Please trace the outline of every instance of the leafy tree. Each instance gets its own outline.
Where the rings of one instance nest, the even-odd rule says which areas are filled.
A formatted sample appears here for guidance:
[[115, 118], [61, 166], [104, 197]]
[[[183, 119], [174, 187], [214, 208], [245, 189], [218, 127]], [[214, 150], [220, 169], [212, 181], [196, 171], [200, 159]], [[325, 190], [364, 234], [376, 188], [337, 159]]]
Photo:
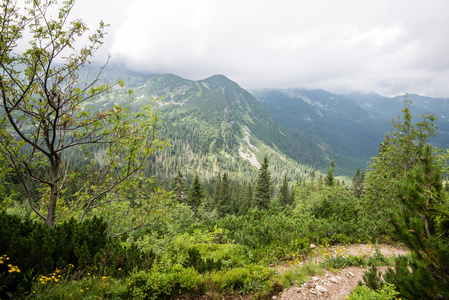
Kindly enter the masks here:
[[201, 204], [204, 197], [204, 191], [201, 183], [199, 179], [198, 174], [196, 174], [193, 181], [187, 200], [188, 203], [191, 207], [195, 217], [196, 217], [198, 209], [198, 208]]
[[259, 170], [259, 173], [256, 185], [255, 200], [256, 207], [260, 210], [266, 210], [268, 209], [271, 197], [270, 189], [271, 187], [271, 183], [270, 174], [268, 170], [268, 157], [266, 153], [263, 162]]
[[447, 246], [449, 242], [449, 198], [443, 189], [440, 166], [436, 164], [430, 146], [427, 146], [413, 168], [407, 172], [398, 185], [397, 198], [401, 204], [401, 208], [390, 215], [390, 221], [395, 229], [395, 234], [399, 240], [407, 245], [413, 255], [409, 264], [402, 258], [398, 259], [395, 270], [390, 269], [386, 276], [387, 280], [395, 284], [402, 295], [408, 299], [427, 298], [425, 299], [449, 298], [449, 250]]
[[[146, 107], [138, 112], [133, 112], [129, 105], [112, 107], [94, 113], [89, 101], [101, 94], [111, 91], [114, 86], [98, 83], [102, 68], [94, 79], [83, 82], [79, 72], [90, 60], [101, 45], [107, 27], [102, 21], [98, 28], [89, 38], [89, 44], [77, 49], [76, 38], [83, 36], [89, 30], [81, 20], [69, 21], [69, 16], [75, 2], [71, 0], [65, 1], [60, 6], [49, 0], [26, 1], [23, 7], [19, 7], [19, 1], [5, 0], [1, 2], [0, 33], [0, 79], [1, 101], [0, 132], [0, 151], [9, 165], [17, 174], [23, 186], [29, 207], [51, 227], [55, 224], [56, 216], [77, 216], [81, 221], [92, 207], [100, 205], [108, 192], [119, 189], [120, 185], [142, 168], [147, 157], [155, 150], [163, 148], [166, 144], [158, 139], [157, 130], [161, 118]], [[80, 150], [84, 150], [84, 159], [80, 171], [75, 171], [71, 158]], [[68, 203], [67, 187], [78, 181], [74, 200]], [[28, 48], [21, 52], [18, 46], [27, 32], [31, 34]], [[32, 183], [37, 184], [40, 194], [34, 197], [30, 190]], [[54, 19], [48, 12], [55, 9], [60, 11]], [[117, 82], [116, 87], [124, 87], [123, 82]], [[132, 91], [127, 91], [128, 96], [132, 98]]]

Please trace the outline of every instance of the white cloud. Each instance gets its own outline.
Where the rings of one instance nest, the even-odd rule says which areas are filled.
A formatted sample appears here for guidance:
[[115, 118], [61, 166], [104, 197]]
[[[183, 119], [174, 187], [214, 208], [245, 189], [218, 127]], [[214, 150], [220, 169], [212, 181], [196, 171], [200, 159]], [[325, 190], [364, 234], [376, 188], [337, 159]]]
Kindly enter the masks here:
[[449, 97], [449, 55], [449, 2], [444, 0], [426, 1], [385, 0], [371, 1], [360, 0], [344, 1], [321, 0], [311, 1], [270, 1], [166, 0], [96, 1], [79, 0], [78, 6], [92, 6], [87, 15], [89, 19], [103, 15], [111, 25], [112, 34], [106, 46], [116, 60], [125, 60], [130, 67], [161, 73], [169, 72], [191, 79], [200, 79], [216, 74], [224, 74], [245, 88], [262, 87], [303, 87], [320, 88], [336, 91], [354, 90], [379, 92], [388, 95], [418, 92], [432, 96]]

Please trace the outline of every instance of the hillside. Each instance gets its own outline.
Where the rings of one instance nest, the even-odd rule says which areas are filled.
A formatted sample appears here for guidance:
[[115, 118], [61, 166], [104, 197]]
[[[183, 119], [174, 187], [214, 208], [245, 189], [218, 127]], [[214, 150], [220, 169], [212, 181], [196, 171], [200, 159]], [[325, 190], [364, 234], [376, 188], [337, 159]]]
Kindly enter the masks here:
[[[359, 167], [364, 169], [368, 160], [376, 154], [380, 144], [391, 129], [393, 119], [400, 114], [403, 104], [404, 97], [399, 96], [392, 98], [384, 97], [373, 93], [364, 95], [364, 94], [337, 95], [323, 90], [287, 89], [278, 90], [274, 89], [261, 89], [252, 91], [253, 95], [265, 106], [271, 115], [288, 128], [300, 130], [326, 143], [332, 152], [336, 154], [336, 167], [349, 176], [352, 169]], [[449, 129], [448, 117], [449, 99], [437, 99], [408, 94], [408, 99], [413, 101], [411, 108], [415, 123], [423, 113], [435, 114], [438, 119], [436, 123], [442, 131], [438, 134], [438, 138], [431, 142], [442, 148], [449, 146], [449, 137], [447, 133]]]
[[[147, 174], [162, 178], [170, 178], [175, 175], [178, 169], [191, 177], [197, 172], [206, 179], [215, 178], [219, 172], [228, 172], [231, 179], [254, 181], [264, 154], [268, 154], [270, 161], [270, 169], [273, 181], [279, 183], [287, 171], [288, 180], [293, 181], [308, 177], [312, 168], [328, 167], [332, 154], [325, 143], [298, 130], [286, 128], [269, 114], [266, 108], [249, 93], [223, 75], [217, 75], [198, 81], [187, 80], [172, 74], [165, 74], [151, 77], [143, 82], [132, 86], [135, 97], [133, 104], [137, 107], [150, 104], [153, 109], [159, 111], [163, 120], [162, 137], [171, 140], [172, 147], [156, 155], [148, 167]], [[107, 106], [120, 101], [125, 101], [119, 89], [112, 93], [96, 100], [94, 105], [98, 107]], [[159, 99], [154, 103], [152, 99]]]

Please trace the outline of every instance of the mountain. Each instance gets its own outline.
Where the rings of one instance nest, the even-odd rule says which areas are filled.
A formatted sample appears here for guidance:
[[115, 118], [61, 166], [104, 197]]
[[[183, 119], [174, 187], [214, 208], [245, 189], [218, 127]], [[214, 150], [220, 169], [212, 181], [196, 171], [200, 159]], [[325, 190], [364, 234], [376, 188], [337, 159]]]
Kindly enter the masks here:
[[[261, 89], [252, 91], [253, 95], [265, 106], [272, 116], [287, 127], [302, 131], [321, 140], [329, 146], [331, 151], [337, 155], [336, 165], [342, 164], [343, 172], [349, 173], [357, 165], [363, 169], [370, 158], [376, 155], [380, 144], [392, 127], [392, 119], [401, 115], [404, 98], [400, 96], [392, 98], [384, 97], [375, 93], [367, 94], [360, 94], [338, 95], [322, 90], [290, 89]], [[411, 110], [414, 122], [418, 121], [418, 117], [424, 113], [435, 114], [438, 119], [436, 123], [442, 131], [438, 133], [438, 137], [430, 141], [435, 145], [441, 147], [449, 147], [449, 124], [448, 119], [449, 99], [440, 99], [424, 97], [417, 95], [407, 95], [408, 99], [412, 101]]]
[[432, 144], [444, 148], [449, 147], [449, 98], [435, 98], [422, 96], [414, 94], [409, 94], [402, 96], [398, 96], [391, 98], [385, 97], [374, 93], [366, 94], [354, 93], [346, 95], [346, 96], [354, 101], [369, 114], [372, 119], [376, 119], [390, 125], [391, 129], [391, 120], [398, 117], [403, 106], [403, 102], [405, 98], [412, 101], [410, 108], [414, 122], [418, 121], [420, 116], [423, 114], [431, 114], [435, 115], [437, 119], [436, 124], [440, 130], [436, 139], [431, 140]]
[[290, 89], [282, 90], [252, 90], [253, 95], [266, 107], [270, 114], [286, 126], [293, 129], [300, 130], [321, 140], [329, 145], [330, 149], [336, 156], [336, 166], [341, 168], [347, 174], [358, 168], [364, 169], [368, 160], [377, 153], [378, 148], [389, 128], [380, 124], [358, 105], [354, 100], [322, 90]]
[[[149, 105], [161, 114], [163, 125], [160, 132], [162, 137], [170, 139], [173, 146], [154, 157], [147, 170], [148, 174], [163, 178], [170, 178], [176, 175], [178, 169], [192, 176], [197, 172], [205, 178], [210, 179], [215, 178], [218, 173], [228, 172], [228, 176], [232, 179], [255, 181], [263, 156], [268, 153], [272, 178], [275, 183], [280, 183], [286, 171], [289, 180], [294, 181], [307, 177], [313, 169], [328, 167], [332, 154], [325, 143], [301, 131], [285, 127], [268, 113], [266, 108], [249, 93], [234, 82], [222, 75], [217, 75], [198, 81], [187, 80], [172, 74], [165, 74], [149, 77], [146, 81], [133, 86], [135, 98], [133, 102], [136, 107]], [[120, 90], [116, 90], [95, 100], [95, 105], [99, 107], [106, 106], [125, 100]], [[158, 99], [155, 103], [152, 99]]]

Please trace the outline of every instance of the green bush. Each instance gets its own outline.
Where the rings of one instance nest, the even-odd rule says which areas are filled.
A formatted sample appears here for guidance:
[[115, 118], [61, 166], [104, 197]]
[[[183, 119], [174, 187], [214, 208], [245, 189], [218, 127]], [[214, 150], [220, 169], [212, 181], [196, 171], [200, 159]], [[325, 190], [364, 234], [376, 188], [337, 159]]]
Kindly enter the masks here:
[[390, 300], [397, 299], [397, 295], [400, 294], [395, 290], [395, 286], [391, 284], [387, 284], [378, 291], [373, 290], [368, 287], [364, 285], [360, 285], [355, 288], [347, 298], [349, 300]]
[[162, 271], [157, 268], [153, 268], [150, 272], [140, 271], [134, 274], [130, 278], [130, 287], [133, 298], [142, 299], [169, 299], [181, 295], [194, 294], [201, 293], [204, 288], [204, 280], [202, 275], [198, 273], [193, 267], [185, 268], [178, 264], [170, 268]]
[[72, 219], [56, 225], [52, 229], [42, 222], [22, 220], [18, 217], [6, 214], [4, 211], [0, 211], [0, 256], [5, 255], [17, 266], [20, 271], [11, 273], [3, 271], [0, 265], [0, 271], [6, 284], [0, 285], [0, 298], [4, 298], [7, 294], [11, 295], [25, 293], [31, 289], [32, 279], [38, 275], [47, 275], [58, 269], [70, 268], [77, 270], [82, 270], [98, 264], [97, 274], [119, 277], [123, 277], [135, 268], [141, 268], [150, 269], [155, 257], [154, 253], [141, 253], [134, 244], [125, 248], [121, 246], [118, 240], [108, 238], [106, 233], [107, 225], [104, 220], [94, 217], [79, 223]]

